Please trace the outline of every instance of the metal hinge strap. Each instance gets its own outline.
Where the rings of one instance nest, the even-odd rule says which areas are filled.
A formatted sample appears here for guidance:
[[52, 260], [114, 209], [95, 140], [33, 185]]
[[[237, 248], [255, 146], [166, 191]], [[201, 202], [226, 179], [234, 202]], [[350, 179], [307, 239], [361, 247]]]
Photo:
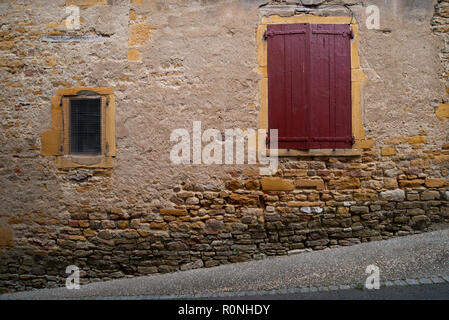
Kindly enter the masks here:
[[335, 35], [341, 35], [345, 37], [347, 36], [351, 38], [353, 38], [353, 34], [352, 31], [340, 31], [342, 32], [334, 31], [325, 31], [313, 30], [312, 33], [315, 34]]
[[266, 38], [275, 36], [280, 35], [287, 35], [300, 34], [304, 34], [307, 32], [304, 30], [293, 30], [289, 31], [267, 31], [264, 35], [265, 40]]

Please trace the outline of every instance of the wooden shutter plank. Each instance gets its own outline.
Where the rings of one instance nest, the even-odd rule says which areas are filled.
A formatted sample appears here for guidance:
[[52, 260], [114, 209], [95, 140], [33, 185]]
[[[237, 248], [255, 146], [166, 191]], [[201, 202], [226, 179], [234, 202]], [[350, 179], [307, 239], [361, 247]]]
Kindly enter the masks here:
[[[324, 149], [351, 148], [351, 117], [350, 66], [350, 42], [349, 37], [350, 29], [349, 25], [327, 24], [329, 25], [312, 25], [311, 44], [311, 66], [312, 72], [310, 81], [312, 86], [311, 93], [311, 138], [318, 138], [313, 140], [309, 147]], [[344, 139], [324, 139], [327, 137], [344, 137]]]
[[[292, 101], [291, 112], [288, 121], [292, 128], [289, 128], [289, 132], [295, 137], [308, 137], [308, 126], [307, 93], [307, 67], [306, 63], [308, 54], [306, 46], [308, 29], [306, 24], [298, 25], [294, 24], [294, 28], [297, 30], [304, 30], [304, 33], [291, 36], [289, 36], [292, 47], [291, 55], [292, 67]], [[308, 140], [298, 140], [295, 145], [291, 145], [291, 147], [299, 149], [307, 149]]]
[[[268, 56], [269, 92], [268, 96], [269, 102], [269, 129], [278, 129], [279, 144], [278, 147], [283, 149], [288, 148], [306, 148], [307, 143], [303, 136], [308, 136], [307, 131], [307, 114], [305, 109], [306, 79], [306, 24], [293, 24], [289, 25], [269, 25], [267, 32], [273, 35], [268, 38]], [[302, 138], [294, 140], [295, 137]]]
[[[336, 77], [336, 73], [338, 68], [335, 63], [335, 37], [332, 33], [327, 39], [329, 39], [329, 137], [336, 137]], [[336, 149], [336, 142], [330, 139], [329, 139], [326, 145], [329, 148]], [[330, 25], [329, 28], [331, 29], [330, 32], [335, 31], [335, 25]]]
[[[283, 35], [284, 41], [284, 70], [285, 86], [284, 101], [284, 105], [282, 109], [283, 127], [283, 132], [281, 136], [295, 136], [294, 130], [296, 125], [294, 121], [292, 121], [292, 78], [293, 74], [292, 65], [292, 58], [293, 45], [292, 41], [296, 36], [296, 34], [287, 34]], [[290, 25], [284, 25], [284, 31], [289, 31], [292, 26]]]
[[[284, 124], [286, 128], [285, 136], [290, 137], [302, 137], [307, 136], [305, 124], [306, 120], [303, 99], [304, 101], [305, 83], [304, 69], [305, 61], [305, 33], [306, 31], [305, 24], [293, 24], [285, 26], [286, 35], [285, 36], [285, 53], [286, 83], [286, 98], [284, 116], [285, 121]], [[305, 142], [308, 140], [300, 139], [288, 141], [282, 141], [283, 146], [289, 148], [305, 148]], [[303, 31], [299, 33], [298, 30]]]
[[[335, 136], [342, 136], [352, 138], [352, 124], [351, 103], [352, 99], [351, 94], [351, 56], [350, 41], [349, 37], [339, 36], [335, 36], [335, 51], [334, 49], [336, 72], [336, 107], [338, 111], [336, 114], [336, 121], [335, 119], [336, 129]], [[335, 147], [339, 149], [344, 148], [352, 148], [352, 142], [337, 142]], [[335, 29], [341, 32], [345, 32], [350, 33], [350, 25], [336, 25]]]
[[306, 28], [307, 30], [306, 36], [305, 53], [305, 94], [305, 108], [304, 106], [306, 121], [306, 133], [309, 139], [305, 145], [306, 149], [311, 149], [311, 129], [312, 125], [311, 120], [311, 112], [312, 108], [311, 101], [311, 97], [312, 85], [310, 80], [311, 78], [311, 38], [312, 28], [310, 24], [307, 24]]
[[[310, 44], [311, 46], [311, 76], [309, 80], [311, 84], [310, 101], [311, 105], [310, 116], [310, 125], [311, 123], [310, 133], [311, 137], [323, 137], [330, 136], [330, 99], [330, 72], [329, 68], [330, 64], [329, 57], [330, 43], [328, 35], [323, 33], [313, 33], [313, 31], [318, 30], [330, 31], [329, 25], [311, 25], [312, 29]], [[327, 142], [313, 141], [309, 144], [310, 148], [319, 149], [331, 148]]]
[[[283, 105], [285, 89], [284, 62], [284, 35], [276, 35], [267, 39], [268, 43], [267, 54], [268, 86], [268, 102], [269, 106], [268, 115], [268, 119], [269, 129], [278, 129], [278, 136], [285, 135], [284, 130], [282, 125], [283, 121]], [[279, 32], [284, 30], [284, 25], [268, 25], [267, 32], [273, 31], [274, 32]]]

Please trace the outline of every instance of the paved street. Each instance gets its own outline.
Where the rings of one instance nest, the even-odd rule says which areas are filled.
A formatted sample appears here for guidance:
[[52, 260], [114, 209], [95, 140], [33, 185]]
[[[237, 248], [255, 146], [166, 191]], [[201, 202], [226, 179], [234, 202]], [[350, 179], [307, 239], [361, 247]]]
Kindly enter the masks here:
[[[0, 299], [102, 299], [107, 298], [132, 299], [213, 298], [252, 297], [288, 299], [295, 298], [301, 299], [368, 298], [391, 299], [405, 297], [421, 299], [447, 299], [449, 277], [449, 229], [383, 241], [366, 243], [359, 245], [298, 254], [284, 257], [270, 258], [264, 260], [225, 265], [206, 269], [199, 269], [181, 272], [115, 280], [84, 285], [78, 290], [69, 290], [65, 288], [35, 290], [28, 292], [1, 295]], [[393, 286], [379, 291], [353, 290], [349, 288], [362, 285], [368, 276], [365, 272], [367, 265], [376, 265], [380, 270], [380, 282]]]
[[265, 295], [237, 297], [219, 298], [217, 299], [228, 299], [232, 300], [236, 299], [243, 300], [449, 300], [449, 283], [445, 283], [443, 284], [417, 285], [411, 286], [405, 286], [383, 287], [378, 290], [368, 290], [352, 289], [346, 290], [328, 291], [291, 294]]

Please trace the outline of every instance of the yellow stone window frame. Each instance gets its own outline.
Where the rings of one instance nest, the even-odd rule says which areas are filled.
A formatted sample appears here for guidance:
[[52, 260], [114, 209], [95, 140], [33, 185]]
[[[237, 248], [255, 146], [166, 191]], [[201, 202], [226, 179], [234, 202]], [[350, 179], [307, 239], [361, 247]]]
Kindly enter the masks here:
[[[57, 156], [57, 167], [61, 169], [80, 168], [110, 168], [114, 167], [114, 159], [116, 155], [115, 122], [115, 100], [113, 88], [107, 87], [98, 88], [88, 87], [83, 87], [79, 88], [71, 88], [59, 89], [56, 94], [51, 100], [51, 129], [43, 132], [41, 138], [41, 154], [45, 156]], [[101, 150], [101, 155], [80, 155], [70, 154], [69, 123], [69, 101], [71, 97], [83, 97], [80, 93], [87, 91], [95, 93], [101, 100], [102, 129]]]
[[352, 113], [352, 134], [355, 139], [355, 143], [351, 149], [312, 149], [308, 150], [286, 149], [278, 149], [278, 156], [321, 156], [356, 156], [361, 155], [363, 149], [368, 149], [373, 146], [374, 141], [365, 139], [364, 129], [362, 119], [362, 85], [366, 78], [363, 71], [360, 66], [360, 60], [358, 48], [359, 36], [357, 22], [355, 18], [343, 16], [317, 16], [301, 14], [289, 17], [282, 17], [278, 15], [274, 15], [267, 17], [263, 17], [257, 29], [257, 56], [258, 70], [262, 77], [259, 83], [260, 93], [260, 110], [258, 120], [258, 128], [268, 130], [268, 83], [267, 60], [267, 43], [263, 38], [269, 24], [288, 24], [299, 23], [322, 24], [350, 24], [353, 32], [354, 37], [351, 42], [351, 87], [352, 103], [351, 107]]

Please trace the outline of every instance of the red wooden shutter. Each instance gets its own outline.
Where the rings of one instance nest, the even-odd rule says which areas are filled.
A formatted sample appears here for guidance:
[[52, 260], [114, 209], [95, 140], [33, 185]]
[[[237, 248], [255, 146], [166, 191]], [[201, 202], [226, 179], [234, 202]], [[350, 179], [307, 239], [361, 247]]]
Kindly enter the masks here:
[[268, 119], [270, 129], [278, 129], [278, 148], [282, 149], [289, 148], [298, 148], [303, 149], [307, 148], [308, 132], [307, 128], [308, 124], [308, 120], [306, 116], [308, 107], [307, 100], [308, 86], [307, 75], [308, 43], [307, 39], [309, 33], [307, 24], [290, 24], [286, 25], [268, 25], [266, 36], [268, 43], [268, 102], [269, 106]]
[[352, 144], [351, 129], [351, 82], [350, 29], [349, 25], [325, 24], [321, 25], [301, 24], [289, 24], [287, 25], [268, 25], [266, 36], [268, 43], [268, 101], [269, 105], [268, 120], [270, 129], [278, 129], [278, 148], [283, 149], [289, 148], [296, 149], [330, 149], [351, 148]]

